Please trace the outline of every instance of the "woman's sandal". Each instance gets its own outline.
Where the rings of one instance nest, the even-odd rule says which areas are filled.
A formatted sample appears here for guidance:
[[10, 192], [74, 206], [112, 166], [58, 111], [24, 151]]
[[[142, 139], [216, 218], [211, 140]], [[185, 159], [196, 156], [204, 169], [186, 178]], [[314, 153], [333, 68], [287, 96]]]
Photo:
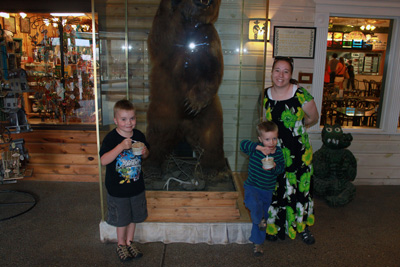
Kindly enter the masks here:
[[301, 234], [300, 232], [300, 235], [302, 239], [302, 241], [308, 245], [311, 245], [315, 243], [315, 239], [313, 235], [311, 233], [307, 227]]
[[266, 238], [266, 240], [269, 241], [274, 242], [278, 240], [278, 239], [277, 235], [268, 235], [267, 233]]

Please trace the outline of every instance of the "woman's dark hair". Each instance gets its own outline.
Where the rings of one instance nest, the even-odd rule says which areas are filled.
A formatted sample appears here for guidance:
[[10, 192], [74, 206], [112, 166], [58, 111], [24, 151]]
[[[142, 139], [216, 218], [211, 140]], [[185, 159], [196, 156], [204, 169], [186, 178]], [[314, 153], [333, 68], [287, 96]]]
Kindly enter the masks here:
[[[275, 64], [280, 61], [284, 61], [288, 63], [290, 63], [289, 64], [291, 68], [291, 73], [293, 73], [294, 67], [294, 63], [293, 58], [289, 57], [284, 57], [278, 56], [274, 58], [274, 62], [272, 66], [272, 71], [275, 67]], [[298, 84], [298, 81], [294, 79], [290, 79], [290, 83], [293, 84]]]

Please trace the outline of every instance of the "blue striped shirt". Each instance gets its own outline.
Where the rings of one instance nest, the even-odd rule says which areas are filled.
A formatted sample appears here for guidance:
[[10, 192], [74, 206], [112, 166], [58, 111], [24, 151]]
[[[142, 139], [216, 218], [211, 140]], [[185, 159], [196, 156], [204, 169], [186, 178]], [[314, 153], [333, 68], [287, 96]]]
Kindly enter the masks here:
[[262, 190], [275, 191], [276, 180], [278, 175], [284, 173], [285, 169], [285, 163], [283, 153], [280, 147], [277, 146], [274, 154], [270, 154], [269, 156], [273, 157], [276, 164], [275, 168], [268, 170], [264, 170], [262, 167], [262, 160], [266, 156], [260, 151], [256, 150], [257, 145], [262, 146], [262, 143], [257, 143], [247, 140], [242, 140], [240, 144], [240, 148], [245, 154], [249, 155], [248, 177], [244, 184], [252, 186], [258, 188]]

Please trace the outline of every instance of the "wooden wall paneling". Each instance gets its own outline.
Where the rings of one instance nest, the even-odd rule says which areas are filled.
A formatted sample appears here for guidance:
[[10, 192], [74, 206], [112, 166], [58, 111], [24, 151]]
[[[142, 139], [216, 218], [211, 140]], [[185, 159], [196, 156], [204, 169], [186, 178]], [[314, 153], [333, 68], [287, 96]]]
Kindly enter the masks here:
[[72, 164], [68, 165], [54, 164], [49, 164], [45, 163], [47, 164], [35, 164], [33, 165], [35, 174], [36, 173], [45, 174], [52, 174], [73, 175], [93, 175], [98, 176], [98, 169], [93, 166], [94, 165], [84, 164], [85, 165], [79, 164], [80, 165]]
[[33, 169], [33, 176], [25, 179], [33, 180], [50, 181], [63, 181], [86, 182], [98, 182], [99, 177], [96, 135], [96, 131], [79, 131], [57, 130], [34, 130], [33, 132], [17, 134], [13, 136], [14, 139], [23, 138], [25, 142], [25, 146], [28, 150], [29, 160], [27, 168]]
[[70, 182], [98, 182], [99, 180], [98, 175], [68, 175], [56, 174], [36, 173], [34, 172], [32, 177], [25, 178], [23, 179], [30, 180], [39, 181]]
[[17, 138], [24, 138], [30, 142], [41, 143], [46, 143], [50, 142], [57, 143], [92, 143], [96, 144], [96, 131], [89, 131], [83, 130], [79, 131], [75, 130], [33, 130], [35, 131], [13, 135]]
[[34, 143], [28, 142], [26, 146], [30, 153], [41, 153], [64, 154], [97, 154], [97, 144], [87, 144], [79, 143], [81, 144], [73, 143]]
[[82, 165], [86, 164], [93, 165], [97, 165], [98, 163], [98, 159], [97, 154], [66, 154], [46, 153], [30, 153], [31, 155], [29, 162], [32, 164], [38, 163], [45, 164], [64, 164], [71, 165], [69, 164], [78, 165]]
[[[353, 141], [348, 149], [353, 153], [357, 161], [357, 175], [354, 184], [359, 185], [400, 185], [400, 136], [398, 135], [370, 134], [360, 133], [352, 133]], [[318, 150], [322, 145], [321, 135], [314, 133], [310, 135], [314, 151]], [[345, 127], [344, 132], [348, 131]]]
[[374, 167], [372, 166], [381, 167], [399, 167], [400, 165], [400, 153], [393, 154], [393, 153], [371, 154], [355, 154], [353, 153], [357, 160], [357, 165], [359, 166], [363, 166]]

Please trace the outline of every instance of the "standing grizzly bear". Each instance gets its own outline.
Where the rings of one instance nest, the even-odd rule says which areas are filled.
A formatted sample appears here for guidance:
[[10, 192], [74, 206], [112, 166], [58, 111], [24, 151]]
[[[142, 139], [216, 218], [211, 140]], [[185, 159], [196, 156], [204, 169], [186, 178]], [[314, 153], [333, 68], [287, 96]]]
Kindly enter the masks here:
[[148, 40], [148, 46], [151, 65], [150, 82], [150, 102], [147, 115], [148, 123], [146, 135], [151, 148], [151, 154], [146, 163], [161, 170], [160, 166], [165, 159], [181, 141], [186, 141], [198, 155], [203, 172], [216, 173], [226, 169], [223, 147], [222, 110], [221, 105], [217, 92], [222, 80], [223, 72], [223, 59], [220, 40], [217, 32], [213, 24], [218, 17], [221, 0], [162, 0], [155, 16]]

